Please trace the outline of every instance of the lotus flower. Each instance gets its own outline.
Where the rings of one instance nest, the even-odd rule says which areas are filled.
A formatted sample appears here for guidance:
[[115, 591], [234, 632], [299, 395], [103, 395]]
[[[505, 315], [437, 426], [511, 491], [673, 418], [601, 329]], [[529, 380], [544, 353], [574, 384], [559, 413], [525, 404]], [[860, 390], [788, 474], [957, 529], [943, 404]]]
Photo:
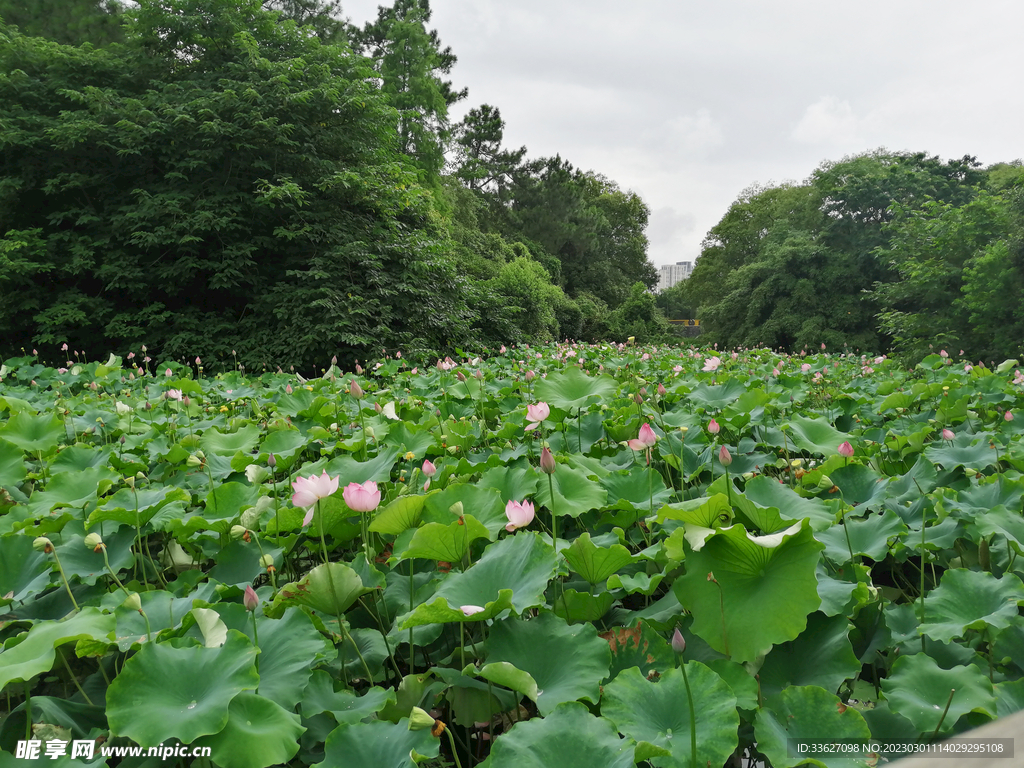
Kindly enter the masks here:
[[540, 467], [543, 472], [547, 474], [553, 474], [556, 470], [557, 464], [549, 448], [545, 446], [542, 450], [540, 461]]
[[525, 429], [525, 431], [531, 431], [537, 429], [543, 421], [549, 417], [550, 413], [550, 408], [546, 402], [541, 402], [534, 404], [527, 405], [527, 421], [531, 423]]
[[381, 495], [376, 482], [368, 481], [362, 484], [351, 483], [344, 489], [343, 494], [344, 501], [353, 511], [362, 512], [371, 512], [379, 506]]
[[720, 431], [720, 426], [714, 418], [712, 418], [707, 428], [710, 434], [717, 435]]
[[941, 433], [942, 440], [952, 441], [954, 439], [955, 435], [949, 428], [944, 428]]
[[731, 455], [728, 449], [725, 445], [722, 445], [719, 452], [719, 460], [723, 466], [727, 467], [731, 464], [733, 460]]
[[432, 477], [436, 474], [437, 470], [434, 464], [428, 459], [424, 460], [421, 471], [424, 475], [428, 477]]
[[475, 605], [463, 605], [458, 609], [467, 617], [471, 616], [484, 611], [485, 609], [484, 607]]
[[1004, 420], [1008, 422], [1013, 421], [1014, 417], [1013, 413], [1009, 410], [1007, 410], [1004, 414]]
[[720, 358], [716, 356], [712, 356], [706, 360], [704, 367], [701, 369], [705, 372], [711, 372], [717, 370], [721, 363]]
[[325, 469], [321, 476], [298, 477], [292, 484], [294, 491], [292, 498], [292, 502], [294, 506], [307, 509], [307, 513], [304, 518], [303, 525], [307, 525], [312, 521], [314, 506], [319, 499], [327, 498], [337, 491], [339, 486], [339, 477], [330, 478]]
[[677, 626], [674, 630], [671, 642], [672, 649], [677, 653], [681, 654], [685, 651], [686, 645], [685, 640]]
[[644, 450], [654, 446], [658, 439], [656, 434], [647, 422], [640, 429], [638, 438], [627, 441], [629, 446], [632, 450]]
[[253, 613], [258, 605], [258, 597], [251, 585], [246, 585], [243, 597], [243, 604], [246, 610]]
[[507, 532], [514, 532], [516, 529], [528, 526], [533, 521], [535, 514], [534, 507], [532, 503], [528, 501], [519, 502], [511, 500], [507, 503], [505, 512], [509, 522], [506, 526]]
[[854, 454], [854, 450], [852, 446], [849, 441], [845, 441], [838, 446], [837, 451], [839, 455], [845, 458], [851, 458]]
[[811, 370], [811, 365], [807, 363], [805, 363], [801, 365], [801, 371], [805, 373]]

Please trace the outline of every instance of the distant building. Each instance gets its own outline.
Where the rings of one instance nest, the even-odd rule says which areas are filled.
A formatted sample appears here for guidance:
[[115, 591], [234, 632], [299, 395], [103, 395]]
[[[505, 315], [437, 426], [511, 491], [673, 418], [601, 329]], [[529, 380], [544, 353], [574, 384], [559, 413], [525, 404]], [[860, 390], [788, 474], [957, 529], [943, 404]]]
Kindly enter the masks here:
[[672, 287], [678, 283], [689, 278], [693, 270], [693, 262], [689, 261], [680, 261], [674, 264], [665, 265], [660, 268], [659, 280], [656, 291], [660, 292]]

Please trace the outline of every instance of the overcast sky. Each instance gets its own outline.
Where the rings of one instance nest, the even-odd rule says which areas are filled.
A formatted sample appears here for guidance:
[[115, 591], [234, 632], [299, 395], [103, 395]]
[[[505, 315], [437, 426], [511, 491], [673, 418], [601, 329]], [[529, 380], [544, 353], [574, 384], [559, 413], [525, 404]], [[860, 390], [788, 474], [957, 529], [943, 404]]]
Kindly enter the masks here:
[[[853, 2], [800, 0], [432, 0], [432, 26], [460, 59], [451, 74], [456, 88], [469, 87], [469, 98], [455, 107], [455, 119], [484, 102], [498, 107], [506, 123], [505, 142], [511, 149], [525, 144], [531, 157], [560, 155], [581, 169], [599, 172], [641, 195], [652, 211], [649, 256], [656, 265], [695, 259], [705, 233], [716, 224], [741, 191], [752, 184], [805, 179], [821, 161], [874, 149], [925, 151], [947, 158], [972, 154], [985, 165], [1024, 157], [1024, 2], [1018, 0], [860, 0]], [[374, 17], [380, 0], [343, 0], [345, 16], [359, 25]]]

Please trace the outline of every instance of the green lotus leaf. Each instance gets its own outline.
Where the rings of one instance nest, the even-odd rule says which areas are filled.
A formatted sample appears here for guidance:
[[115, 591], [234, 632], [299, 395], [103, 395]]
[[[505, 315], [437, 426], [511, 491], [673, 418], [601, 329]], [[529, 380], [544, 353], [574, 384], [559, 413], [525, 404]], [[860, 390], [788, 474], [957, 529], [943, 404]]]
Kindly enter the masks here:
[[571, 545], [563, 550], [563, 554], [571, 569], [592, 584], [599, 584], [634, 560], [627, 548], [619, 544], [615, 544], [609, 547], [599, 547], [593, 543], [589, 533], [583, 533], [573, 541]]
[[878, 500], [885, 496], [888, 479], [878, 474], [869, 467], [861, 464], [850, 464], [844, 466], [840, 466], [829, 472], [829, 476], [842, 493], [841, 497], [847, 504], [855, 505], [873, 504]]
[[7, 640], [0, 655], [0, 690], [11, 681], [27, 681], [36, 675], [50, 671], [56, 659], [56, 647], [82, 639], [109, 641], [114, 629], [114, 616], [93, 607], [87, 607], [63, 621], [41, 621], [33, 625], [28, 632]]
[[[827, 616], [833, 616], [846, 613], [847, 608], [854, 600], [859, 604], [865, 604], [871, 600], [871, 594], [868, 588], [869, 579], [866, 566], [857, 566], [853, 568], [848, 565], [842, 569], [841, 578], [835, 578], [830, 575], [823, 562], [819, 562], [817, 569], [817, 590], [822, 602], [819, 610]], [[863, 571], [863, 576], [857, 579], [857, 570]]]
[[554, 602], [553, 609], [554, 613], [570, 623], [587, 622], [596, 621], [609, 612], [616, 598], [608, 591], [601, 591], [596, 594], [582, 592], [569, 588], [565, 588]]
[[[480, 560], [464, 572], [450, 574], [436, 591], [434, 601], [419, 606], [412, 612], [396, 620], [402, 629], [433, 622], [480, 621], [493, 617], [506, 608], [512, 607], [517, 614], [543, 604], [545, 590], [557, 567], [553, 548], [536, 533], [520, 531], [488, 546]], [[467, 618], [460, 608], [467, 605], [487, 608], [485, 612], [477, 613]]]
[[487, 643], [486, 663], [507, 662], [530, 675], [538, 687], [536, 702], [540, 713], [546, 716], [559, 704], [584, 698], [596, 704], [600, 696], [600, 683], [607, 677], [611, 659], [608, 643], [600, 638], [593, 624], [570, 625], [552, 613], [543, 613], [536, 618], [529, 621], [509, 619], [495, 623], [491, 628]]
[[25, 478], [27, 471], [24, 461], [23, 451], [17, 446], [5, 440], [0, 440], [0, 487], [10, 488], [16, 486]]
[[[298, 607], [287, 608], [278, 620], [256, 614], [259, 646], [259, 695], [268, 698], [290, 711], [304, 696], [303, 692], [313, 673], [313, 667], [321, 661], [335, 655], [334, 646], [314, 625], [310, 616]], [[214, 606], [224, 618], [228, 628], [241, 631], [253, 640], [251, 615], [238, 602]]]
[[851, 435], [837, 430], [823, 418], [810, 419], [798, 417], [791, 420], [789, 433], [793, 444], [809, 452], [819, 454], [827, 458], [837, 454], [838, 445], [851, 439]]
[[773, 478], [760, 474], [746, 483], [743, 495], [746, 499], [761, 507], [778, 509], [783, 518], [797, 520], [806, 518], [810, 520], [812, 528], [817, 531], [827, 529], [835, 523], [835, 514], [824, 502], [818, 499], [801, 497], [787, 485], [781, 484]]
[[730, 688], [739, 708], [753, 710], [759, 708], [759, 682], [750, 673], [745, 666], [725, 658], [707, 660], [706, 665], [720, 676]]
[[[552, 479], [549, 489], [549, 482], [540, 482], [534, 497], [537, 501], [559, 516], [569, 515], [575, 518], [588, 511], [601, 508], [607, 503], [607, 491], [596, 481], [591, 479], [585, 470], [560, 466], [553, 475], [548, 476]], [[552, 500], [552, 490], [554, 495]]]
[[292, 606], [308, 606], [328, 616], [333, 616], [344, 612], [362, 595], [372, 590], [363, 586], [362, 580], [354, 570], [343, 563], [333, 562], [316, 566], [299, 581], [286, 584], [281, 587], [266, 614], [273, 619], [283, 615], [285, 608]]
[[205, 506], [204, 517], [208, 520], [235, 520], [244, 508], [254, 505], [259, 495], [258, 489], [250, 485], [237, 482], [219, 483], [206, 497], [204, 502]]
[[190, 502], [191, 498], [189, 493], [183, 489], [170, 486], [160, 486], [134, 490], [123, 487], [107, 500], [105, 504], [92, 512], [89, 517], [88, 524], [90, 528], [101, 522], [110, 521], [135, 526], [137, 521], [144, 525], [164, 506], [172, 502]]
[[[979, 712], [994, 718], [997, 712], [997, 702], [992, 683], [986, 674], [973, 665], [959, 666], [950, 670], [942, 669], [934, 659], [922, 652], [911, 656], [900, 655], [894, 663], [889, 676], [881, 681], [881, 687], [892, 711], [907, 718], [920, 733], [931, 733], [938, 729], [940, 733], [949, 732], [960, 717], [968, 712]], [[948, 702], [948, 712], [943, 716]]]
[[[451, 485], [442, 491], [432, 492], [427, 495], [423, 516], [424, 521], [441, 523], [446, 525], [454, 520], [451, 507], [461, 501], [464, 513], [472, 515], [486, 527], [493, 541], [509, 521], [505, 513], [506, 502], [496, 489], [484, 485], [485, 481], [482, 477], [479, 482], [471, 484], [461, 483]], [[533, 492], [532, 489], [526, 494], [518, 496], [517, 500], [524, 499]], [[517, 469], [511, 468], [508, 475], [516, 475]]]
[[187, 744], [202, 736], [218, 733], [228, 724], [229, 704], [241, 691], [255, 689], [260, 681], [254, 664], [257, 651], [245, 636], [235, 630], [229, 630], [224, 645], [216, 648], [194, 647], [177, 647], [162, 643], [148, 643], [137, 653], [126, 661], [123, 669], [107, 689], [106, 699], [108, 720], [113, 731], [144, 745], [153, 745], [175, 738]]
[[[788, 529], [768, 536], [753, 537], [739, 524], [716, 532], [699, 551], [687, 553], [686, 574], [676, 580], [672, 588], [680, 602], [694, 616], [693, 631], [715, 649], [740, 662], [753, 661], [779, 643], [794, 639], [806, 628], [806, 617], [818, 608], [821, 602], [816, 589], [816, 567], [822, 545], [814, 540], [808, 521], [803, 520]], [[757, 632], [750, 631], [751, 623], [759, 628]]]
[[379, 711], [378, 719], [397, 723], [404, 718], [408, 717], [413, 707], [417, 706], [426, 709], [433, 708], [437, 695], [445, 688], [445, 683], [435, 678], [432, 670], [426, 673], [409, 675], [403, 677], [396, 691], [392, 692], [396, 703], [387, 705]]
[[301, 704], [303, 717], [310, 718], [324, 712], [329, 712], [339, 724], [349, 724], [356, 723], [379, 712], [390, 703], [396, 705], [396, 696], [393, 690], [376, 687], [367, 690], [360, 695], [349, 689], [335, 690], [335, 679], [324, 670], [317, 670], [313, 674], [302, 694]]
[[120, 651], [127, 651], [135, 644], [145, 642], [149, 633], [154, 640], [162, 630], [177, 627], [194, 607], [196, 601], [208, 602], [214, 598], [215, 584], [207, 582], [202, 584], [194, 591], [182, 597], [175, 597], [170, 591], [158, 590], [139, 593], [142, 606], [149, 619], [148, 626], [145, 619], [138, 611], [120, 605], [115, 609], [116, 623], [116, 632], [115, 639]]
[[46, 516], [55, 508], [70, 507], [80, 509], [97, 500], [97, 496], [106, 493], [113, 483], [119, 479], [119, 475], [108, 467], [92, 467], [76, 472], [66, 472], [55, 474], [44, 490], [33, 494], [28, 505], [34, 516]]
[[631, 742], [620, 738], [611, 722], [604, 718], [594, 717], [583, 704], [569, 702], [558, 707], [547, 717], [518, 723], [496, 740], [489, 757], [481, 764], [482, 768], [550, 768], [555, 765], [561, 768], [631, 768], [634, 764], [634, 750]]
[[249, 455], [259, 442], [260, 428], [254, 424], [248, 424], [235, 432], [225, 433], [214, 426], [204, 432], [200, 440], [200, 446], [206, 455], [211, 453], [223, 456], [232, 457], [239, 452]]
[[32, 595], [45, 589], [50, 582], [52, 560], [44, 553], [33, 549], [33, 537], [26, 535], [0, 535], [0, 605], [3, 605], [4, 596], [11, 595], [7, 600], [23, 601]]
[[33, 415], [26, 411], [20, 411], [9, 418], [7, 422], [0, 426], [0, 438], [31, 454], [47, 453], [65, 438], [64, 421], [57, 416], [44, 413]]
[[662, 674], [676, 666], [676, 656], [668, 642], [645, 621], [637, 621], [634, 626], [613, 628], [604, 632], [600, 636], [608, 642], [611, 653], [611, 663], [606, 681], [612, 679], [621, 672], [632, 667], [637, 667], [645, 678], [653, 673]]
[[794, 640], [775, 646], [767, 657], [759, 672], [762, 697], [768, 697], [788, 686], [814, 685], [836, 694], [844, 680], [856, 678], [862, 666], [854, 653], [849, 637], [851, 626], [845, 616], [827, 617], [819, 612], [809, 615], [806, 629]]
[[[98, 553], [84, 545], [84, 527], [81, 521], [75, 520], [68, 523], [60, 533], [64, 543], [56, 547], [65, 574], [69, 579], [75, 577], [85, 584], [94, 584], [99, 578], [107, 576], [103, 552]], [[103, 537], [110, 566], [115, 572], [130, 567], [134, 560], [131, 549], [135, 539], [135, 530], [128, 526], [107, 527]]]
[[[866, 556], [876, 561], [882, 561], [888, 551], [890, 540], [908, 532], [907, 526], [894, 511], [888, 509], [883, 513], [870, 513], [863, 519], [854, 518], [848, 514], [844, 523], [835, 525], [826, 530], [816, 533], [816, 539], [826, 545], [825, 554], [829, 560], [838, 564], [847, 564], [850, 560], [850, 546], [855, 555]], [[849, 543], [847, 539], [847, 531], [849, 535]]]
[[997, 716], [1001, 718], [1024, 709], [1024, 678], [1015, 681], [998, 683], [994, 685], [994, 691], [997, 698]]
[[397, 535], [412, 527], [418, 525], [426, 497], [418, 495], [400, 497], [376, 513], [369, 526], [371, 532], [384, 534]]
[[717, 493], [709, 497], [703, 497], [682, 502], [664, 505], [657, 511], [657, 519], [659, 523], [663, 523], [667, 520], [680, 520], [689, 525], [710, 529], [717, 529], [732, 524], [734, 515], [729, 503], [728, 496], [724, 493]]
[[[515, 709], [521, 697], [512, 691], [506, 691], [491, 684], [463, 674], [453, 669], [441, 668], [434, 668], [433, 672], [449, 686], [445, 694], [446, 699], [451, 702], [455, 723], [471, 728], [476, 722], [490, 722], [495, 714]], [[482, 676], [487, 676], [480, 670]], [[472, 671], [476, 673], [475, 667]]]
[[688, 400], [703, 406], [707, 411], [719, 411], [737, 400], [746, 393], [747, 389], [742, 382], [737, 379], [729, 379], [720, 385], [708, 385], [703, 382], [699, 383], [687, 396]]
[[952, 469], [959, 466], [971, 467], [979, 470], [987, 467], [995, 462], [995, 453], [989, 446], [989, 440], [983, 437], [979, 440], [979, 435], [961, 432], [951, 441], [935, 441], [925, 450], [924, 455], [929, 461], [946, 469]]
[[446, 526], [440, 523], [426, 523], [415, 531], [406, 549], [396, 554], [398, 560], [417, 558], [454, 563], [460, 563], [473, 541], [481, 538], [490, 539], [490, 532], [472, 515], [466, 514], [461, 521], [455, 521]]
[[415, 768], [416, 764], [413, 754], [428, 758], [437, 757], [440, 741], [431, 735], [430, 729], [418, 730], [409, 730], [407, 721], [403, 719], [396, 723], [381, 721], [341, 725], [330, 733], [325, 744], [325, 760], [314, 764], [312, 768], [396, 768]]
[[268, 766], [287, 763], [300, 750], [299, 737], [307, 730], [299, 722], [299, 716], [286, 710], [270, 699], [262, 697], [262, 689], [260, 695], [247, 692], [238, 693], [229, 703], [227, 723], [219, 733], [201, 737], [193, 743], [198, 746], [208, 746], [216, 757], [217, 765], [227, 768], [268, 768]]
[[288, 462], [306, 447], [308, 442], [306, 437], [296, 429], [280, 429], [270, 433], [260, 446], [260, 454], [273, 454], [278, 462], [286, 462], [283, 468], [287, 470]]
[[600, 479], [600, 483], [608, 493], [608, 505], [640, 509], [646, 512], [650, 507], [652, 493], [653, 495], [653, 509], [658, 510], [674, 496], [673, 490], [666, 487], [662, 474], [653, 468], [645, 466], [610, 473]]
[[1024, 517], [1019, 512], [1011, 511], [1004, 506], [1000, 505], [973, 517], [968, 529], [975, 532], [975, 540], [984, 537], [998, 536], [1004, 538], [1014, 549], [1018, 555], [1024, 554]]
[[541, 692], [536, 680], [528, 673], [508, 662], [490, 662], [477, 669], [472, 665], [467, 666], [464, 673], [474, 673], [491, 682], [522, 694], [536, 702]]
[[[521, 501], [535, 494], [540, 483], [540, 474], [532, 466], [522, 466], [506, 467], [498, 466], [484, 472], [476, 486], [481, 489], [486, 489], [496, 490], [499, 495], [500, 507], [503, 518], [505, 505], [510, 500]], [[466, 506], [467, 511], [475, 511], [470, 507]], [[445, 493], [453, 490], [449, 487]]]
[[1006, 573], [997, 579], [991, 573], [961, 569], [949, 569], [943, 573], [939, 586], [927, 594], [925, 600], [925, 620], [919, 627], [920, 632], [940, 642], [949, 642], [956, 638], [964, 637], [969, 630], [1004, 629], [1019, 620], [1019, 606], [1024, 604], [1024, 585], [1014, 573]]
[[826, 768], [872, 768], [874, 763], [858, 757], [790, 756], [788, 739], [812, 740], [871, 739], [871, 732], [862, 715], [855, 708], [844, 706], [839, 697], [815, 686], [791, 686], [768, 700], [755, 716], [755, 737], [759, 750], [767, 756], [773, 768], [789, 768], [808, 763]]
[[326, 470], [330, 476], [338, 476], [340, 480], [340, 488], [344, 488], [350, 483], [364, 483], [369, 481], [386, 482], [390, 480], [392, 470], [397, 460], [398, 452], [393, 450], [387, 450], [382, 447], [378, 455], [364, 462], [360, 462], [348, 455], [341, 455], [326, 464]]
[[[601, 703], [601, 714], [615, 724], [619, 732], [639, 742], [646, 742], [669, 751], [671, 756], [657, 760], [658, 765], [674, 768], [689, 768], [691, 764], [691, 710], [682, 672], [678, 669], [669, 669], [656, 683], [646, 679], [636, 667], [624, 671], [604, 687]], [[685, 665], [696, 725], [697, 765], [724, 765], [737, 746], [740, 720], [736, 700], [731, 689], [719, 675], [700, 662], [690, 662]]]
[[538, 379], [534, 386], [534, 396], [538, 402], [546, 402], [553, 406], [569, 411], [584, 407], [594, 398], [611, 398], [617, 391], [618, 385], [615, 379], [606, 375], [591, 377], [578, 368], [570, 367], [560, 371], [549, 374], [546, 378]]

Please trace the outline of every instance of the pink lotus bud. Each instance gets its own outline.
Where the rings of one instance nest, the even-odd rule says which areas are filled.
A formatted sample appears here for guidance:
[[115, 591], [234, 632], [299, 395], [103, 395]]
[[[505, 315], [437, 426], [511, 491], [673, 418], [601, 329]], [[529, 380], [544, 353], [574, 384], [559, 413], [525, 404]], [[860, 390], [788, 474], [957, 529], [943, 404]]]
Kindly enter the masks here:
[[457, 379], [461, 382], [465, 382], [466, 381], [466, 377], [461, 371], [457, 371], [456, 374]]
[[195, 359], [195, 362], [197, 366], [200, 366], [201, 364], [201, 359], [198, 355]]
[[948, 358], [948, 354], [946, 350], [942, 349], [939, 354], [943, 358]]
[[647, 391], [645, 387], [641, 387], [639, 391], [640, 396], [645, 396], [647, 395]]
[[731, 455], [728, 449], [725, 445], [722, 445], [719, 452], [719, 460], [723, 466], [727, 467], [731, 464], [733, 460]]
[[293, 389], [290, 383], [286, 385], [286, 389], [285, 390], [286, 394], [291, 394], [293, 393]]
[[68, 351], [68, 345], [66, 342], [62, 345], [61, 350], [62, 351]]
[[825, 350], [826, 348], [826, 347], [825, 343], [821, 343], [821, 350]]
[[355, 398], [360, 400], [363, 396], [363, 391], [356, 380], [352, 380], [350, 387], [350, 394]]
[[942, 440], [952, 441], [954, 439], [955, 435], [949, 428], [944, 428], [941, 433]]
[[355, 366], [355, 370], [357, 374], [358, 375], [362, 375], [364, 371], [364, 369], [357, 363]]
[[540, 460], [540, 469], [547, 474], [552, 474], [555, 472], [557, 465], [552, 453], [548, 447], [543, 447]]
[[854, 450], [852, 446], [849, 441], [845, 441], [839, 445], [837, 449], [838, 454], [846, 458], [851, 458], [854, 454]]
[[172, 375], [172, 370], [169, 368], [168, 367], [165, 371], [165, 376], [167, 377], [171, 377]]
[[338, 356], [334, 355], [331, 360], [331, 365], [333, 366], [337, 365], [337, 357]]
[[382, 412], [382, 408], [379, 403], [374, 402], [374, 408], [375, 412], [379, 414], [380, 413]]
[[1004, 420], [1007, 422], [1011, 422], [1014, 418], [1013, 413], [1009, 410], [1007, 410], [1004, 414]]
[[470, 605], [463, 605], [458, 609], [467, 617], [482, 612], [486, 609], [482, 606]]
[[434, 476], [437, 471], [436, 467], [429, 459], [424, 461], [421, 470], [425, 476], [429, 478]]
[[528, 370], [525, 375], [525, 380], [528, 382], [532, 381], [535, 376], [535, 375], [534, 371], [530, 370]]
[[246, 585], [246, 586], [243, 598], [243, 604], [246, 610], [250, 612], [254, 612], [258, 604], [258, 597], [256, 593], [250, 585]]
[[666, 394], [666, 390], [662, 383], [659, 383], [657, 388], [657, 392], [659, 396], [663, 396]]
[[482, 371], [478, 368], [474, 374], [474, 375], [477, 380], [482, 380], [483, 376]]
[[712, 418], [707, 428], [709, 433], [716, 435], [720, 432], [720, 426], [714, 418]]
[[267, 462], [268, 466], [272, 468], [276, 467], [276, 463], [277, 463], [275, 455], [271, 452], [268, 456]]
[[677, 653], [681, 654], [685, 652], [686, 644], [685, 640], [677, 626], [674, 630], [671, 640], [671, 648]]

